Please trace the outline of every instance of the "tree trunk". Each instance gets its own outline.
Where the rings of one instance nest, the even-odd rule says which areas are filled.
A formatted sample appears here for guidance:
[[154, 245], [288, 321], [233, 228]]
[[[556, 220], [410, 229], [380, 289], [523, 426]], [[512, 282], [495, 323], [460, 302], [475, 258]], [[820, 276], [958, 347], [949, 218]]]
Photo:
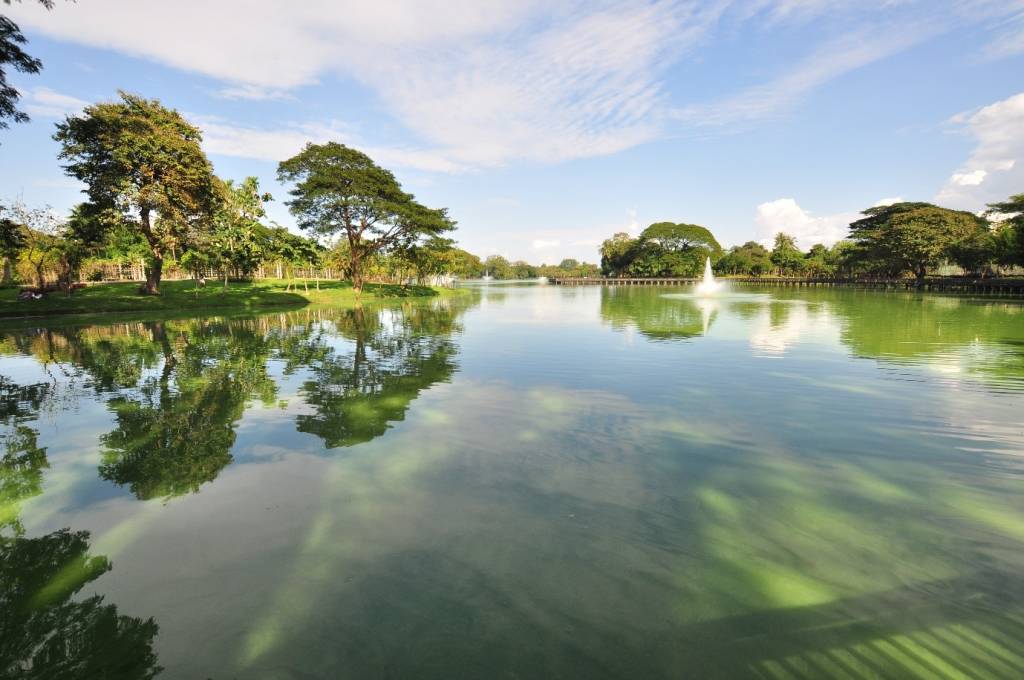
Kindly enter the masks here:
[[3, 266], [3, 272], [2, 285], [9, 286], [13, 284], [13, 273], [12, 258], [8, 256], [9, 257], [4, 257]]
[[151, 249], [152, 255], [152, 260], [151, 265], [146, 273], [146, 280], [145, 293], [148, 295], [159, 295], [163, 264], [163, 254], [160, 245], [152, 232], [150, 222], [150, 212], [149, 208], [143, 208], [140, 212], [140, 216], [143, 233], [146, 237]]
[[923, 286], [927, 271], [925, 265], [919, 265], [916, 272], [916, 287], [919, 288], [923, 287]]
[[156, 249], [154, 249], [152, 260], [149, 268], [146, 273], [146, 284], [145, 291], [147, 295], [160, 295], [160, 286], [163, 264], [163, 255]]
[[359, 255], [354, 247], [351, 251], [350, 260], [351, 277], [353, 289], [357, 296], [361, 295], [363, 284], [363, 280], [361, 268], [361, 260]]

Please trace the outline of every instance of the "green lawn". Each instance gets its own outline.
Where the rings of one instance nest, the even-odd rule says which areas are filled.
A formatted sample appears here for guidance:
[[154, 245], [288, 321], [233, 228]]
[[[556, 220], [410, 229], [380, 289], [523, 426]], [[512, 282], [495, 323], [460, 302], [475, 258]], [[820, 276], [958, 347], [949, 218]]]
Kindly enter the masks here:
[[[308, 293], [301, 284], [286, 292], [287, 282], [282, 280], [265, 280], [257, 282], [232, 282], [226, 292], [222, 288], [222, 283], [210, 280], [205, 288], [197, 289], [192, 281], [166, 281], [161, 283], [161, 296], [140, 295], [138, 283], [103, 283], [76, 290], [70, 297], [58, 292], [51, 292], [40, 300], [17, 300], [18, 288], [0, 289], [0, 318], [9, 318], [64, 314], [85, 314], [133, 311], [201, 312], [212, 309], [245, 310], [277, 306], [301, 306], [309, 304], [353, 304], [357, 299], [349, 282], [321, 281], [319, 291], [311, 280]], [[404, 297], [425, 297], [451, 294], [452, 290], [418, 286], [404, 286], [388, 284], [365, 284], [361, 299], [365, 302]]]

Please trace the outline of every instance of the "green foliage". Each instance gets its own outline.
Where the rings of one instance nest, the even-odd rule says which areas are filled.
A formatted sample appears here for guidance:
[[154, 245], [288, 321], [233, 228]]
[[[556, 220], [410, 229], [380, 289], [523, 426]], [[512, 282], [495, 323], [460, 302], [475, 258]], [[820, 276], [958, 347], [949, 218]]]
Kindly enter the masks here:
[[197, 234], [209, 229], [218, 200], [211, 166], [200, 146], [201, 133], [176, 111], [163, 107], [158, 100], [149, 100], [122, 92], [119, 101], [90, 105], [78, 116], [70, 116], [58, 125], [54, 137], [61, 145], [60, 158], [68, 162], [64, 167], [67, 174], [85, 183], [90, 204], [97, 213], [109, 216], [108, 226], [118, 222], [131, 225], [145, 238], [150, 250], [150, 265], [147, 275], [147, 293], [158, 294], [165, 253], [185, 246], [196, 239]]
[[795, 238], [780, 231], [775, 237], [773, 249], [770, 254], [771, 263], [780, 275], [792, 275], [799, 274], [804, 268], [805, 263], [803, 254], [796, 244]]
[[[42, 68], [41, 61], [28, 55], [22, 48], [27, 42], [18, 25], [6, 16], [0, 14], [0, 130], [9, 127], [9, 120], [16, 123], [29, 121], [28, 115], [16, 108], [20, 93], [7, 79], [7, 68], [9, 64], [15, 71], [28, 74], [37, 74]], [[53, 0], [39, 0], [40, 4], [49, 9], [53, 7]], [[3, 4], [10, 5], [12, 0], [3, 0]]]
[[39, 537], [0, 538], [0, 677], [37, 679], [117, 677], [126, 680], [149, 680], [162, 672], [152, 645], [159, 628], [153, 620], [120, 615], [115, 605], [105, 603], [102, 595], [80, 593], [85, 586], [112, 569], [107, 557], [89, 555], [89, 532], [62, 529]]
[[196, 491], [204, 484], [213, 480], [232, 459], [230, 451], [235, 439], [234, 424], [241, 416], [248, 399], [258, 398], [265, 403], [273, 402], [277, 389], [266, 371], [266, 362], [270, 349], [262, 335], [243, 328], [229, 334], [207, 322], [175, 328], [161, 323], [146, 324], [154, 343], [162, 348], [164, 359], [161, 375], [142, 385], [139, 398], [126, 396], [113, 399], [109, 405], [116, 417], [116, 428], [101, 438], [105, 448], [100, 473], [103, 478], [128, 487], [139, 499], [166, 498]]
[[483, 262], [483, 266], [485, 273], [496, 279], [515, 279], [513, 270], [511, 265], [506, 258], [499, 255], [490, 255]]
[[773, 268], [769, 252], [765, 247], [755, 241], [749, 241], [741, 246], [734, 246], [720, 258], [716, 264], [715, 269], [719, 274], [760, 276], [769, 272]]
[[344, 337], [352, 341], [351, 350], [343, 352], [316, 341], [303, 356], [303, 364], [312, 374], [301, 390], [307, 404], [314, 408], [314, 413], [298, 415], [296, 422], [298, 431], [310, 433], [322, 438], [327, 448], [345, 447], [369, 441], [385, 433], [392, 423], [403, 420], [410, 403], [429, 385], [449, 380], [456, 369], [455, 356], [458, 348], [449, 339], [454, 320], [451, 309], [418, 307], [403, 308], [395, 326], [382, 324], [379, 315], [359, 307], [339, 313], [334, 320], [334, 328]]
[[893, 205], [873, 207], [863, 211], [864, 217], [850, 225], [850, 236], [856, 247], [853, 256], [868, 269], [891, 275], [914, 274], [920, 282], [924, 279], [929, 269], [954, 256], [956, 249], [963, 248], [962, 255], [970, 250], [969, 243], [976, 241], [987, 228], [986, 221], [969, 212], [951, 210], [926, 203], [898, 203]]
[[[323, 282], [320, 289], [292, 293], [289, 282], [278, 280], [262, 281], [233, 284], [227, 292], [211, 285], [197, 290], [191, 281], [168, 281], [163, 284], [161, 296], [140, 296], [134, 283], [107, 283], [83, 288], [70, 297], [48, 295], [41, 300], [17, 301], [17, 291], [12, 289], [0, 290], [0, 318], [60, 314], [89, 314], [130, 311], [160, 313], [196, 313], [214, 309], [237, 310], [243, 311], [271, 307], [302, 306], [312, 304], [350, 305], [358, 299], [349, 283], [337, 281]], [[432, 297], [450, 292], [423, 286], [404, 286], [381, 284], [366, 284], [363, 297], [373, 299], [404, 297]]]
[[701, 272], [708, 257], [715, 261], [722, 255], [722, 248], [710, 231], [699, 225], [664, 222], [653, 224], [643, 231], [638, 239], [631, 239], [627, 233], [617, 233], [601, 245], [601, 271], [606, 275], [648, 277], [671, 276], [696, 276]]
[[260, 191], [258, 179], [250, 176], [237, 185], [231, 179], [225, 182], [215, 179], [215, 184], [220, 195], [211, 228], [208, 232], [195, 239], [189, 252], [191, 256], [183, 260], [183, 266], [196, 273], [211, 267], [219, 267], [222, 271], [226, 288], [230, 272], [244, 278], [250, 277], [265, 259], [276, 253], [271, 230], [260, 221], [266, 216], [264, 203], [273, 199], [270, 194]]
[[1006, 201], [989, 205], [990, 211], [989, 216], [1002, 218], [998, 223], [993, 239], [993, 249], [995, 257], [1000, 264], [1024, 266], [1024, 193], [1013, 195]]
[[482, 276], [484, 268], [480, 258], [464, 250], [456, 248], [452, 248], [444, 255], [448, 262], [447, 273], [464, 278], [474, 278]]
[[278, 177], [281, 182], [293, 184], [289, 209], [296, 216], [299, 226], [317, 235], [331, 237], [339, 235], [348, 243], [349, 269], [354, 289], [358, 292], [362, 290], [365, 261], [374, 255], [393, 249], [409, 249], [419, 242], [452, 230], [454, 226], [445, 209], [430, 209], [416, 202], [411, 194], [404, 192], [392, 173], [376, 165], [366, 154], [337, 143], [332, 142], [325, 144], [309, 144], [297, 155], [279, 164]]
[[601, 256], [601, 273], [607, 276], [617, 276], [625, 273], [634, 256], [634, 250], [637, 242], [625, 232], [619, 232], [603, 242], [600, 248]]

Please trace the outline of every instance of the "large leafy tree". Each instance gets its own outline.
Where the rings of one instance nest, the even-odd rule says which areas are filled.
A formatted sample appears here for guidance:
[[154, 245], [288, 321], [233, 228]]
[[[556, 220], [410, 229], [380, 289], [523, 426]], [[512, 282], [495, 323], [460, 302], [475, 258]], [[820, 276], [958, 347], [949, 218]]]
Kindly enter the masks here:
[[958, 245], [977, 237], [980, 232], [987, 230], [987, 221], [969, 212], [952, 210], [925, 203], [905, 202], [886, 206], [873, 207], [863, 211], [865, 217], [850, 224], [850, 237], [856, 245], [859, 257], [871, 264], [873, 268], [880, 268], [891, 274], [914, 273], [920, 286], [930, 269], [953, 256], [954, 250]]
[[162, 106], [160, 102], [121, 92], [119, 101], [90, 105], [78, 116], [70, 116], [58, 126], [54, 139], [61, 144], [60, 158], [67, 161], [65, 172], [86, 184], [89, 201], [97, 211], [118, 218], [106, 220], [110, 227], [119, 221], [140, 232], [149, 246], [150, 259], [145, 290], [148, 294], [158, 294], [165, 254], [190, 242], [198, 230], [209, 229], [218, 200], [212, 168], [200, 145], [202, 134], [176, 111]]
[[1024, 193], [1013, 195], [1004, 202], [989, 204], [990, 215], [1002, 218], [999, 222], [995, 235], [996, 243], [994, 247], [1000, 259], [1006, 264], [1024, 265]]
[[716, 261], [723, 249], [710, 231], [704, 227], [692, 224], [678, 224], [667, 222], [651, 224], [640, 235], [636, 256], [630, 266], [631, 273], [648, 276], [695, 276], [702, 270], [706, 258], [710, 257]]
[[[28, 115], [17, 109], [17, 103], [21, 93], [7, 81], [7, 66], [12, 67], [15, 71], [31, 74], [38, 73], [42, 67], [41, 61], [30, 56], [22, 48], [27, 42], [18, 25], [6, 16], [0, 14], [0, 129], [8, 128], [10, 119], [15, 123], [28, 121]], [[39, 0], [40, 4], [49, 9], [53, 7], [53, 0]], [[3, 5], [10, 5], [12, 0], [2, 0]]]
[[362, 290], [364, 263], [373, 256], [397, 247], [408, 247], [418, 241], [440, 235], [455, 228], [445, 209], [430, 209], [416, 202], [411, 194], [406, 193], [392, 173], [373, 162], [366, 154], [338, 143], [331, 142], [324, 144], [307, 144], [303, 152], [279, 164], [278, 173], [280, 181], [294, 185], [290, 192], [289, 208], [301, 227], [316, 235], [331, 236], [340, 235], [348, 242], [349, 270], [353, 286], [357, 294]]

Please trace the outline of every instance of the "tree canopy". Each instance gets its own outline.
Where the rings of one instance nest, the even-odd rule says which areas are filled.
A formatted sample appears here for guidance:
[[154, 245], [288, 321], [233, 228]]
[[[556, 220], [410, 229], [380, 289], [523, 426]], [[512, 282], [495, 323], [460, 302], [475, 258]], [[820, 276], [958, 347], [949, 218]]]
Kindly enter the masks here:
[[693, 224], [663, 222], [653, 224], [646, 228], [636, 240], [625, 233], [618, 233], [602, 244], [602, 271], [607, 275], [652, 276], [697, 276], [703, 268], [705, 261], [709, 256], [714, 261], [721, 255], [722, 249], [715, 237], [707, 228]]
[[928, 203], [903, 202], [885, 206], [876, 206], [862, 211], [865, 217], [850, 224], [850, 237], [853, 241], [860, 259], [889, 274], [898, 275], [907, 272], [913, 273], [919, 281], [923, 280], [929, 270], [953, 255], [955, 248], [970, 239], [976, 238], [987, 229], [986, 221], [970, 212], [942, 208]]
[[362, 289], [364, 263], [372, 255], [396, 248], [408, 248], [419, 241], [440, 235], [454, 229], [454, 222], [448, 217], [446, 209], [431, 209], [417, 202], [411, 194], [405, 192], [392, 173], [376, 164], [365, 153], [338, 143], [330, 142], [325, 144], [307, 144], [302, 152], [279, 164], [278, 177], [281, 182], [293, 185], [287, 205], [301, 227], [317, 235], [332, 237], [339, 235], [347, 241], [350, 273], [354, 289], [358, 292]]
[[160, 102], [121, 92], [119, 101], [87, 106], [81, 115], [68, 117], [58, 124], [54, 139], [61, 144], [60, 158], [69, 162], [64, 167], [67, 174], [85, 183], [90, 204], [105, 215], [108, 228], [118, 222], [129, 225], [143, 235], [150, 249], [150, 265], [147, 272], [146, 293], [158, 294], [164, 259], [167, 252], [191, 242], [198, 231], [209, 229], [218, 200], [212, 168], [200, 145], [202, 134], [176, 111], [162, 106]]
[[994, 237], [996, 244], [994, 248], [997, 258], [1001, 259], [1003, 264], [1014, 265], [1024, 265], [1024, 193], [1011, 196], [1007, 201], [989, 204], [990, 216], [999, 220]]
[[[16, 107], [21, 94], [7, 79], [7, 65], [19, 72], [29, 74], [36, 74], [41, 70], [42, 64], [40, 60], [29, 55], [22, 48], [27, 42], [18, 25], [5, 15], [0, 15], [0, 130], [9, 127], [9, 120], [17, 123], [29, 121], [29, 116]], [[40, 4], [49, 9], [53, 8], [53, 0], [38, 0]], [[3, 4], [10, 5], [12, 0], [2, 0]]]

